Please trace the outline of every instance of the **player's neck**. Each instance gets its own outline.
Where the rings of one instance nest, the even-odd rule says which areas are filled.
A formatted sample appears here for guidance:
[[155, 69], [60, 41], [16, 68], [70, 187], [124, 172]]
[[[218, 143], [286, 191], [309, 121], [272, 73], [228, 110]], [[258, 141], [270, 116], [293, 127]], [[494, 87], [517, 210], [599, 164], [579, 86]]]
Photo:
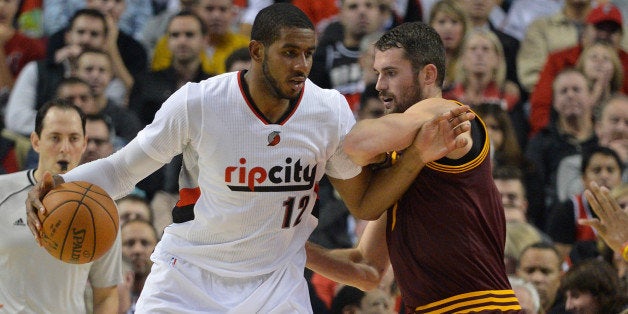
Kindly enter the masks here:
[[36, 182], [37, 182], [41, 181], [42, 177], [44, 171], [38, 166], [33, 173], [33, 176]]
[[422, 96], [423, 99], [432, 98], [442, 98], [442, 89], [437, 87], [433, 85], [429, 86], [427, 86], [423, 87]]
[[268, 121], [274, 122], [281, 118], [290, 107], [290, 100], [278, 97], [271, 93], [269, 85], [267, 87], [268, 82], [261, 78], [256, 78], [254, 71], [248, 71], [244, 77], [246, 84], [247, 91], [246, 91], [259, 111], [264, 115]]

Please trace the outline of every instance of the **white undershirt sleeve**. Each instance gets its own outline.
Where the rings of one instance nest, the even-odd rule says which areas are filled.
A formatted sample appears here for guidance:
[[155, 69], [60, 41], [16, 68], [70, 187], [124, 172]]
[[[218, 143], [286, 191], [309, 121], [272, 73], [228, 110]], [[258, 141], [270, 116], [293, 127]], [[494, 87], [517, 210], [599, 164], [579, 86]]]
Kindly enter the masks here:
[[63, 179], [67, 182], [72, 181], [86, 181], [98, 185], [108, 192], [113, 199], [118, 199], [130, 193], [138, 182], [163, 166], [163, 163], [154, 159], [144, 152], [140, 146], [136, 138], [127, 145], [109, 157], [93, 161], [82, 165], [62, 175]]

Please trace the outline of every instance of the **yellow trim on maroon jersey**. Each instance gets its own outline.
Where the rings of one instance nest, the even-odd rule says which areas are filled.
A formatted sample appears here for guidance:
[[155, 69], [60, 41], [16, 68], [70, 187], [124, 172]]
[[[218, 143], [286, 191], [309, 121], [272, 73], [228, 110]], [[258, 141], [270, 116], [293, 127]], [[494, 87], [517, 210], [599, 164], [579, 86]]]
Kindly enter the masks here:
[[[477, 157], [470, 161], [464, 164], [460, 165], [453, 166], [449, 165], [441, 164], [435, 161], [427, 163], [425, 166], [435, 171], [450, 173], [462, 173], [470, 170], [480, 165], [489, 154], [490, 150], [490, 140], [488, 134], [487, 127], [483, 121], [476, 113], [472, 111], [475, 115], [477, 120], [479, 121], [483, 128], [485, 141], [484, 141], [482, 149], [480, 153]], [[460, 102], [455, 102], [459, 105], [463, 105]]]
[[[394, 228], [396, 223], [396, 215], [398, 206], [398, 202], [396, 201], [392, 208], [392, 214], [391, 231], [395, 229]], [[392, 163], [394, 164], [397, 160], [398, 159], [398, 155], [396, 151], [393, 151], [391, 154]]]
[[454, 296], [422, 306], [416, 308], [414, 312], [419, 313], [432, 314], [441, 313], [461, 313], [478, 312], [490, 310], [510, 311], [521, 310], [520, 306], [513, 290], [486, 290], [461, 294]]
[[392, 214], [391, 231], [394, 230], [396, 222], [396, 215], [398, 207], [398, 203], [397, 202], [393, 205], [392, 212], [393, 210]]

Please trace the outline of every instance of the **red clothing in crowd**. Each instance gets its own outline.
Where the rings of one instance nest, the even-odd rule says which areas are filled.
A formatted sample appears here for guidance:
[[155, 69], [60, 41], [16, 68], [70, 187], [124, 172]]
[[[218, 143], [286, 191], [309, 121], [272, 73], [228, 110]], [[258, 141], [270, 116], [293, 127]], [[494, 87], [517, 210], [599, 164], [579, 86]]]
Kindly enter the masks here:
[[16, 31], [13, 37], [8, 40], [4, 47], [5, 56], [6, 56], [5, 62], [6, 62], [12, 75], [16, 78], [19, 73], [28, 62], [45, 58], [45, 45], [39, 40], [30, 38]]
[[319, 0], [315, 1], [307, 0], [292, 0], [291, 3], [302, 10], [310, 19], [320, 32], [319, 26], [324, 24], [318, 24], [322, 22], [325, 24], [339, 13], [339, 9], [337, 5], [335, 0]]
[[[541, 73], [538, 81], [530, 97], [531, 110], [529, 119], [530, 125], [530, 137], [549, 124], [553, 95], [552, 86], [554, 80], [558, 73], [564, 69], [570, 67], [575, 67], [583, 49], [581, 45], [558, 51], [550, 54]], [[617, 51], [622, 64], [624, 73], [628, 73], [628, 53], [621, 49]], [[625, 93], [628, 91], [628, 80], [624, 79], [621, 91]]]
[[[511, 94], [507, 93], [503, 90], [498, 88], [495, 82], [491, 82], [486, 88], [483, 93], [483, 98], [480, 103], [493, 103], [500, 104], [504, 110], [511, 111], [520, 100], [520, 94]], [[462, 83], [457, 83], [449, 90], [443, 92], [443, 98], [454, 100], [464, 103], [471, 106], [481, 104], [465, 97], [465, 89]]]

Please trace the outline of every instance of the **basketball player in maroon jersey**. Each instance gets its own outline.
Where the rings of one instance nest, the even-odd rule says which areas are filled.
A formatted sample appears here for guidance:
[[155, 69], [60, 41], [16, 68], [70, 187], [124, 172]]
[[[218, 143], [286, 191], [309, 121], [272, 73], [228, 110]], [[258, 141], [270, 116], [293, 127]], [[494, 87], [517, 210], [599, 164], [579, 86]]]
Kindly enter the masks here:
[[[386, 107], [391, 113], [381, 118], [361, 121], [357, 123], [347, 137], [344, 148], [353, 161], [362, 165], [374, 165], [377, 170], [360, 204], [347, 206], [357, 218], [371, 220], [357, 248], [330, 252], [308, 243], [308, 267], [331, 278], [366, 289], [372, 288], [386, 269], [390, 259], [402, 296], [406, 313], [520, 312], [521, 308], [508, 281], [504, 265], [505, 218], [500, 196], [492, 179], [487, 128], [479, 118], [471, 121], [471, 130], [466, 133], [466, 146], [455, 149], [442, 158], [431, 162], [420, 149], [430, 138], [430, 129], [420, 128], [415, 123], [420, 117], [441, 114], [461, 104], [442, 99], [441, 91], [445, 70], [444, 49], [438, 34], [427, 25], [419, 22], [402, 24], [383, 35], [375, 44], [374, 68], [378, 75], [377, 88]], [[385, 152], [393, 152], [399, 156], [391, 167], [385, 168], [391, 155]], [[356, 266], [371, 265], [379, 274], [375, 275]]]

